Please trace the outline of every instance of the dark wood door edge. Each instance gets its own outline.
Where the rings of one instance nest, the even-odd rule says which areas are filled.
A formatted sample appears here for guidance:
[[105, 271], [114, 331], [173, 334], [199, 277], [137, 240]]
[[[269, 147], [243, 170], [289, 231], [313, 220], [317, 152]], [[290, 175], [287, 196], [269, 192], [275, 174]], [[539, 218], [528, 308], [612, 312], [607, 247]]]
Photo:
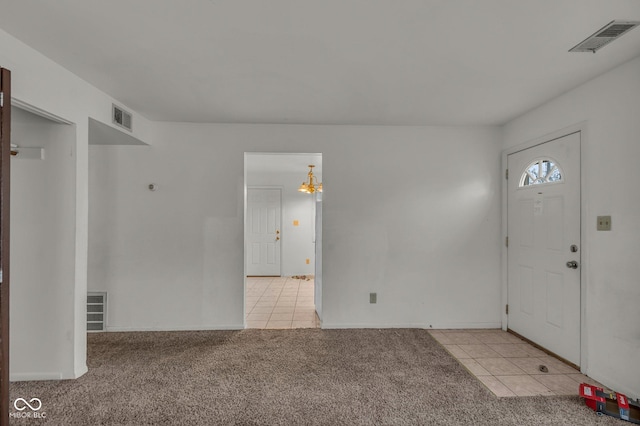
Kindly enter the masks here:
[[9, 70], [0, 67], [0, 93], [2, 93], [2, 105], [0, 109], [0, 269], [2, 273], [2, 280], [0, 284], [0, 426], [9, 425], [9, 290], [10, 278], [9, 245], [10, 239], [9, 235], [10, 211], [10, 163], [11, 149], [10, 136], [11, 114], [11, 74]]

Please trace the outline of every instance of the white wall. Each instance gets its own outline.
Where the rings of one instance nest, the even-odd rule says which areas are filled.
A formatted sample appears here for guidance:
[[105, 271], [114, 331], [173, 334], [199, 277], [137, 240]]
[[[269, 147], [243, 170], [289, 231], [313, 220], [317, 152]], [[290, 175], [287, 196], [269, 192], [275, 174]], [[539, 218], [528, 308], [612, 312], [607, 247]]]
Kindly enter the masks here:
[[[244, 152], [321, 152], [323, 156], [323, 326], [328, 327], [500, 327], [500, 133], [494, 128], [311, 126], [264, 125], [211, 125], [158, 123], [150, 147], [90, 147], [91, 193], [99, 205], [91, 205], [91, 232], [89, 289], [109, 291], [109, 328], [113, 330], [219, 328], [243, 327], [243, 286]], [[368, 175], [373, 183], [354, 191], [354, 183], [360, 182]], [[378, 292], [378, 304], [369, 305], [369, 292]], [[150, 181], [159, 185], [156, 193], [146, 190]]]
[[[69, 322], [73, 328], [70, 338], [58, 341], [50, 350], [66, 352], [72, 347], [72, 370], [60, 373], [65, 377], [78, 377], [86, 372], [86, 291], [88, 224], [88, 117], [92, 117], [105, 123], [110, 123], [111, 107], [113, 99], [82, 80], [75, 75], [0, 29], [0, 65], [12, 71], [12, 95], [20, 101], [67, 120], [75, 125], [76, 133], [73, 146], [74, 152], [75, 185], [74, 214], [75, 218], [74, 231], [74, 242], [72, 251], [74, 274], [69, 285], [67, 296], [72, 300], [71, 317], [59, 320]], [[145, 141], [150, 128], [150, 123], [142, 117], [134, 113], [135, 127], [134, 136]], [[61, 370], [67, 368], [67, 364], [58, 366]], [[14, 358], [22, 355], [17, 353]]]
[[[567, 93], [507, 124], [504, 128], [504, 148], [511, 147], [586, 120], [586, 128], [582, 141], [582, 170], [583, 178], [582, 199], [583, 217], [587, 222], [582, 224], [583, 234], [582, 276], [587, 288], [585, 308], [587, 345], [587, 374], [606, 385], [631, 396], [640, 397], [640, 369], [638, 365], [640, 350], [640, 263], [638, 259], [640, 252], [640, 198], [638, 194], [640, 147], [640, 61], [639, 57]], [[596, 232], [596, 219], [598, 215], [612, 215], [612, 232]]]
[[[307, 175], [305, 169], [301, 169], [300, 173], [247, 172], [247, 186], [277, 186], [282, 188], [282, 241], [281, 248], [282, 276], [303, 275], [313, 275], [315, 264], [315, 245], [314, 241], [315, 225], [315, 197], [308, 194], [302, 194], [296, 190]], [[298, 220], [298, 226], [293, 225], [294, 220]], [[309, 258], [309, 265], [305, 262]]]
[[11, 272], [10, 323], [10, 380], [71, 378], [73, 369], [73, 300], [75, 225], [75, 128], [69, 125], [57, 124], [15, 108], [12, 111], [12, 142], [23, 148], [28, 147], [44, 148], [44, 160], [22, 159], [20, 154], [11, 160]]

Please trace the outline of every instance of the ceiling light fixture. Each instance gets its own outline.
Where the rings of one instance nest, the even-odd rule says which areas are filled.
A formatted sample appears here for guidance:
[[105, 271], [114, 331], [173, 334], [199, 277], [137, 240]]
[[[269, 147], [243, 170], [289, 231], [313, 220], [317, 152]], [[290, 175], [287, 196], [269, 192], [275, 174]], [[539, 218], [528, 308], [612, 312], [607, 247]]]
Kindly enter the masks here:
[[317, 178], [313, 175], [313, 171], [314, 165], [308, 165], [310, 169], [308, 173], [308, 182], [303, 182], [298, 189], [299, 193], [300, 192], [311, 194], [317, 192], [322, 192], [322, 183], [317, 182]]

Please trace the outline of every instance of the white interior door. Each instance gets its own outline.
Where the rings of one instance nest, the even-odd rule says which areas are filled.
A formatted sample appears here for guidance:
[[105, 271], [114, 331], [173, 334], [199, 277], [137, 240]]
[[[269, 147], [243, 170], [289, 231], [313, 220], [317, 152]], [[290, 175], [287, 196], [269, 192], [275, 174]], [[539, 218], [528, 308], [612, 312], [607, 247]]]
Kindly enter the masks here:
[[580, 366], [580, 145], [580, 131], [507, 156], [509, 175], [508, 184], [508, 328], [572, 363]]
[[247, 245], [248, 249], [247, 264], [247, 276], [281, 276], [281, 189], [275, 189], [249, 188], [247, 196]]

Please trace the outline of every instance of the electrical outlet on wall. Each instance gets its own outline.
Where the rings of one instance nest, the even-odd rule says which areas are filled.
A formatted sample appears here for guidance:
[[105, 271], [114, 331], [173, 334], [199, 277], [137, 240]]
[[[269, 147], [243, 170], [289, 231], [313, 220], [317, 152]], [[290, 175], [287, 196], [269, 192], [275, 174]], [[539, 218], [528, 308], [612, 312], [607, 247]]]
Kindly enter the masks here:
[[597, 230], [600, 231], [610, 231], [611, 229], [611, 216], [597, 216]]

